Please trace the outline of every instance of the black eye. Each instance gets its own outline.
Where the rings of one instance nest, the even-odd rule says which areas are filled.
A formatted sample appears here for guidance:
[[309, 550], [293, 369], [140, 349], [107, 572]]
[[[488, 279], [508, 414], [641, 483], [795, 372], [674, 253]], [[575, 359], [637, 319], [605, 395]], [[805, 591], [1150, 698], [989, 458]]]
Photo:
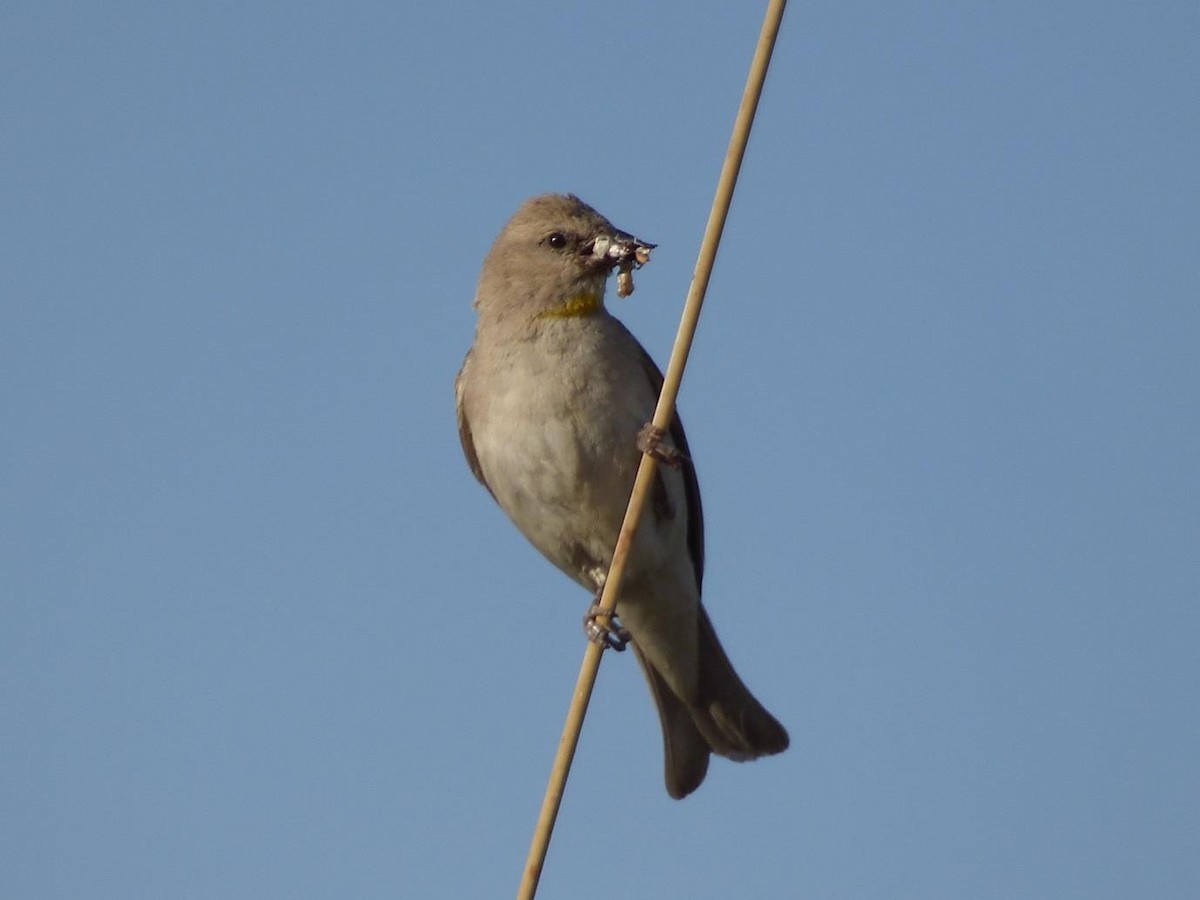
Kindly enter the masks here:
[[560, 232], [553, 232], [545, 239], [546, 243], [551, 247], [555, 249], [560, 249], [566, 246], [568, 241], [567, 236]]

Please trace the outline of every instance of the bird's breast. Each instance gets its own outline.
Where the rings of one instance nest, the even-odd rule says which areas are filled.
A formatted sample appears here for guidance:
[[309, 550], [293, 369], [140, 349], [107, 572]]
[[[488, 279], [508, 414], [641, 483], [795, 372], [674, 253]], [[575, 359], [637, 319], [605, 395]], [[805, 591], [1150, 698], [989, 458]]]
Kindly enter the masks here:
[[652, 416], [655, 395], [636, 358], [626, 359], [619, 353], [596, 345], [560, 347], [535, 343], [509, 355], [495, 357], [494, 364], [473, 374], [487, 384], [487, 402], [472, 412], [471, 425], [478, 458], [487, 482], [503, 509], [534, 545], [564, 571], [582, 581], [578, 568], [595, 568], [596, 561], [607, 561], [618, 532], [638, 465], [637, 432]]

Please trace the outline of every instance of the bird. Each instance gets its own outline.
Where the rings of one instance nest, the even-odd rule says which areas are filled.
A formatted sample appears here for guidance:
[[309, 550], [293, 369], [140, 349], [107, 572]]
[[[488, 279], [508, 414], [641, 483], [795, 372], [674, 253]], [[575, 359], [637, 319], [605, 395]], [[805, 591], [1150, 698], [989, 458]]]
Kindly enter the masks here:
[[[638, 438], [653, 415], [664, 377], [644, 347], [604, 305], [606, 285], [615, 268], [626, 277], [632, 264], [644, 262], [653, 246], [621, 230], [574, 194], [544, 194], [525, 200], [504, 226], [483, 261], [473, 305], [477, 315], [474, 339], [455, 381], [457, 420], [462, 447], [470, 469], [528, 541], [557, 568], [597, 597], [603, 587], [645, 442]], [[704, 781], [712, 753], [739, 762], [779, 753], [790, 745], [787, 730], [748, 690], [724, 651], [701, 599], [704, 558], [703, 516], [695, 465], [678, 415], [666, 433], [648, 431], [666, 465], [658, 465], [646, 510], [631, 549], [616, 609], [648, 683], [662, 726], [666, 793], [680, 800]]]

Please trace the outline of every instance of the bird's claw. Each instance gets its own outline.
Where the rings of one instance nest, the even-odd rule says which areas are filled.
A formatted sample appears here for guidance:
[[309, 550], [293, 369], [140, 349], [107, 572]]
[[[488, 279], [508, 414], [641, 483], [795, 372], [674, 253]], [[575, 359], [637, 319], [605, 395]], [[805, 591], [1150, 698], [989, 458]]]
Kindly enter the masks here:
[[[620, 623], [615, 614], [604, 609], [596, 602], [590, 607], [585, 615], [583, 623], [584, 631], [588, 639], [594, 643], [600, 644], [602, 648], [611, 648], [617, 651], [624, 651], [632, 638], [630, 632]], [[608, 623], [602, 623], [598, 620], [602, 617], [606, 618]]]
[[637, 434], [637, 447], [639, 451], [650, 456], [671, 468], [678, 469], [687, 456], [677, 449], [662, 443], [666, 436], [666, 431], [656, 426], [652, 423], [647, 423]]

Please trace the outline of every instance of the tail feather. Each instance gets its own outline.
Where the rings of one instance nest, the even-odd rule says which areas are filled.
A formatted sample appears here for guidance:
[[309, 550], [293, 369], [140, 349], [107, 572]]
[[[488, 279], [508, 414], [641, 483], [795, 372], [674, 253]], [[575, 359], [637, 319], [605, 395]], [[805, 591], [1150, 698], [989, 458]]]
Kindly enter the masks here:
[[635, 654], [644, 671], [659, 713], [663, 734], [666, 788], [672, 798], [681, 799], [699, 787], [705, 778], [711, 752], [736, 761], [745, 761], [781, 752], [789, 746], [789, 738], [785, 729], [748, 690], [733, 668], [718, 639], [706, 612], [701, 605], [699, 612], [699, 690], [695, 703], [686, 702], [675, 694], [634, 642]]
[[789, 736], [784, 728], [753, 695], [738, 676], [721, 645], [705, 609], [701, 606], [699, 610], [699, 702], [691, 711], [697, 727], [708, 741], [714, 752], [733, 760], [744, 761], [782, 752], [789, 746]]
[[663, 735], [665, 779], [668, 794], [675, 799], [681, 799], [695, 790], [704, 780], [708, 767], [711, 750], [709, 743], [697, 728], [690, 709], [671, 691], [665, 680], [648, 661], [635, 642], [632, 646], [645, 675], [658, 711]]

